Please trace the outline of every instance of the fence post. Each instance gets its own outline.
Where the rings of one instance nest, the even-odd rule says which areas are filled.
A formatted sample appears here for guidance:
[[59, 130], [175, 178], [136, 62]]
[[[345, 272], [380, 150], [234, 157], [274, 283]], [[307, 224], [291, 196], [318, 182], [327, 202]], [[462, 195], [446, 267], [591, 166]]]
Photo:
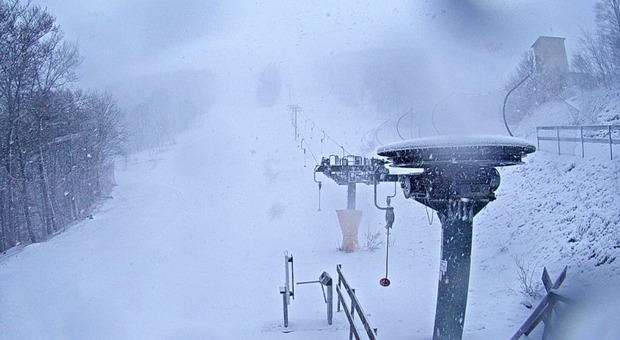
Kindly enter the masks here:
[[558, 155], [561, 155], [560, 138], [560, 128], [558, 125], [556, 128], [557, 144], [558, 151]]
[[580, 128], [580, 136], [581, 144], [582, 158], [584, 158], [585, 157], [584, 146], [583, 128], [583, 126], [582, 125]]
[[613, 160], [613, 149], [612, 132], [611, 125], [609, 125], [608, 128], [609, 137], [610, 149], [610, 160]]
[[333, 320], [333, 281], [330, 279], [328, 286], [327, 299], [327, 304], [328, 304], [327, 308], [327, 312], [328, 324], [332, 326]]
[[[328, 324], [332, 326], [333, 312], [333, 280], [327, 272], [323, 272], [320, 277], [318, 281], [321, 285], [326, 305], [327, 303], [327, 316]], [[325, 295], [324, 287], [327, 287], [327, 295]]]

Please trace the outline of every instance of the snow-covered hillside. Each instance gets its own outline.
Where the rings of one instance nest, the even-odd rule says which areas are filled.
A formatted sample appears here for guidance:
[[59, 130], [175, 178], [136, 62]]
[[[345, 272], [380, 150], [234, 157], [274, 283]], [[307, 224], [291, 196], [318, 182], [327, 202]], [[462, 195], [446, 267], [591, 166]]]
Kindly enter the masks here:
[[[320, 212], [318, 208], [318, 191], [312, 175], [314, 160], [308, 153], [304, 168], [304, 155], [294, 139], [287, 108], [259, 109], [244, 104], [240, 107], [220, 105], [155, 160], [148, 153], [133, 155], [126, 164], [117, 164], [117, 185], [112, 198], [102, 203], [92, 218], [76, 225], [58, 237], [0, 258], [0, 334], [7, 339], [342, 339], [349, 335], [343, 313], [337, 313], [332, 327], [327, 325], [321, 291], [317, 285], [298, 286], [290, 312], [291, 333], [282, 333], [282, 300], [277, 288], [284, 282], [283, 254], [286, 250], [295, 255], [295, 274], [298, 281], [316, 280], [323, 270], [335, 276], [335, 265], [340, 264], [382, 339], [431, 339], [439, 264], [440, 228], [438, 218], [419, 204], [405, 200], [400, 192], [394, 202], [396, 216], [390, 258], [390, 288], [383, 288], [377, 283], [384, 275], [384, 249], [346, 254], [337, 250], [341, 236], [334, 210], [346, 206], [346, 190], [323, 178]], [[618, 183], [619, 161], [596, 157], [584, 159], [539, 152], [527, 157], [525, 165], [501, 169], [502, 181], [496, 200], [475, 218], [470, 291], [464, 338], [469, 339], [504, 339], [512, 336], [531, 311], [522, 303], [529, 299], [521, 294], [516, 259], [530, 266], [538, 279], [544, 265], [555, 278], [566, 264], [569, 268], [564, 293], [579, 303], [587, 296], [580, 288], [619, 284], [620, 249]], [[372, 187], [358, 187], [358, 207], [364, 213], [360, 234], [361, 242], [367, 232], [383, 231], [384, 214], [373, 207]], [[374, 126], [364, 127], [362, 122], [333, 120], [328, 131], [350, 145], [358, 142], [360, 133]], [[586, 339], [578, 331], [595, 329], [603, 340], [612, 323], [604, 327], [579, 315], [574, 339]], [[318, 158], [321, 147], [320, 135], [306, 121], [302, 133]], [[619, 304], [606, 304], [604, 317], [616, 317]], [[341, 152], [340, 148], [325, 145], [324, 154]], [[384, 184], [379, 195], [390, 195], [393, 187]], [[605, 298], [619, 301], [620, 295], [615, 291]]]

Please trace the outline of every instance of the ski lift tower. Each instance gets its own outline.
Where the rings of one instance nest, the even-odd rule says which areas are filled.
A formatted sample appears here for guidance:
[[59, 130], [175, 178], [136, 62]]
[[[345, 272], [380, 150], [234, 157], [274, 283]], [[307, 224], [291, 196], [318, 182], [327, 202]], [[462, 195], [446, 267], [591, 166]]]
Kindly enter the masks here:
[[384, 167], [385, 161], [380, 159], [373, 158], [369, 159], [360, 156], [350, 155], [341, 158], [335, 155], [328, 157], [323, 157], [320, 165], [315, 166], [314, 173], [322, 173], [327, 177], [331, 179], [339, 185], [347, 185], [347, 209], [336, 210], [343, 235], [341, 249], [347, 252], [354, 252], [358, 247], [357, 233], [361, 218], [361, 211], [355, 210], [356, 200], [356, 184], [376, 185], [376, 181], [389, 181], [394, 182], [398, 181], [398, 177], [394, 175], [389, 175], [388, 170]]
[[473, 217], [495, 198], [495, 191], [500, 185], [500, 176], [495, 167], [521, 164], [523, 156], [535, 151], [535, 147], [528, 142], [514, 137], [482, 135], [478, 136], [441, 136], [416, 139], [384, 146], [378, 150], [378, 155], [386, 157], [393, 167], [423, 169], [422, 173], [398, 175], [405, 198], [412, 199], [434, 209], [437, 213], [442, 225], [442, 238], [440, 272], [433, 339], [462, 339], [468, 291], [471, 257]]

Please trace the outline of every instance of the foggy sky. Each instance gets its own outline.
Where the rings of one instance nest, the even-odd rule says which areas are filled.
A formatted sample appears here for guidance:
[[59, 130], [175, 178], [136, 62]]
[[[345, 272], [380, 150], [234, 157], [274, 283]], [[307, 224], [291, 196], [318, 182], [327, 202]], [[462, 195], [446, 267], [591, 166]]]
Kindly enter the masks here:
[[284, 71], [284, 83], [295, 84], [311, 79], [314, 65], [335, 56], [352, 55], [370, 50], [405, 51], [395, 54], [396, 59], [411, 52], [411, 63], [423, 63], [421, 80], [432, 80], [435, 91], [447, 93], [454, 91], [487, 91], [503, 86], [521, 56], [540, 35], [565, 36], [569, 56], [582, 27], [590, 30], [594, 27], [593, 0], [540, 1], [530, 0], [497, 1], [493, 0], [379, 1], [268, 1], [229, 1], [225, 0], [195, 1], [142, 0], [138, 1], [111, 0], [101, 1], [53, 0], [40, 0], [33, 2], [47, 8], [54, 15], [70, 41], [77, 41], [84, 61], [80, 69], [82, 83], [89, 87], [97, 87], [139, 75], [179, 70], [208, 69], [216, 75], [230, 77], [237, 84], [245, 82], [270, 63], [276, 63]]

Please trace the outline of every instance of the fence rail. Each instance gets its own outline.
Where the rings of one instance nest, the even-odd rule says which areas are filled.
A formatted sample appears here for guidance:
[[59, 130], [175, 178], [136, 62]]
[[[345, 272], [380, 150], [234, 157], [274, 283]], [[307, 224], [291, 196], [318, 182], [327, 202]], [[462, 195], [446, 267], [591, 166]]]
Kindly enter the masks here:
[[[349, 340], [354, 336], [356, 340], [360, 340], [361, 338], [358, 330], [355, 325], [355, 313], [356, 311], [367, 335], [370, 340], [376, 340], [377, 333], [377, 329], [372, 327], [363, 310], [355, 294], [355, 289], [351, 288], [351, 287], [346, 280], [341, 270], [341, 266], [340, 263], [337, 267], [338, 283], [336, 287], [336, 291], [338, 296], [338, 300], [337, 311], [340, 311], [341, 304], [350, 326]], [[346, 302], [342, 290], [342, 286], [350, 299], [351, 304], [349, 308]]]
[[[604, 144], [608, 144], [610, 159], [613, 159], [613, 145], [620, 144], [620, 125], [590, 125], [588, 126], [541, 126], [537, 127], [537, 146], [540, 151], [540, 141], [553, 141], [557, 142], [557, 150], [558, 154], [561, 154], [561, 142], [572, 142], [581, 143], [581, 153], [582, 157], [585, 157], [585, 143]], [[561, 135], [563, 131], [567, 131], [580, 132], [576, 138], [575, 135], [570, 137]], [[549, 131], [555, 131], [554, 135], [541, 135]]]

